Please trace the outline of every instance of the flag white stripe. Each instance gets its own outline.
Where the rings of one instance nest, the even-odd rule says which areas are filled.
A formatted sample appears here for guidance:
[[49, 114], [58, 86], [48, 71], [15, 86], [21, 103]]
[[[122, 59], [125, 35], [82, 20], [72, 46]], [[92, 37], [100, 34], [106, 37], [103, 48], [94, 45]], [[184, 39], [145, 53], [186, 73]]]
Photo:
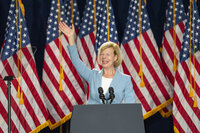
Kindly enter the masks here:
[[[121, 50], [123, 54], [123, 58], [126, 66], [130, 66], [126, 68], [129, 70], [129, 71], [134, 80], [134, 81], [136, 84], [139, 89], [140, 87], [141, 78], [137, 75], [139, 74], [135, 71], [135, 69], [132, 64], [126, 52], [125, 51], [124, 47], [123, 46], [122, 44], [121, 46]], [[153, 100], [151, 96], [150, 96], [148, 91], [146, 87], [143, 87], [141, 92], [146, 99], [147, 103], [150, 105], [152, 106], [150, 107], [156, 107], [155, 103], [151, 101], [153, 101]], [[131, 46], [133, 51], [131, 52], [135, 52], [137, 51], [135, 47], [135, 45]], [[147, 113], [146, 112], [146, 111], [147, 110], [143, 109], [143, 114]], [[131, 42], [128, 44], [131, 45]], [[135, 101], [138, 102], [140, 101]], [[139, 98], [138, 100], [140, 100]]]
[[[173, 76], [175, 76], [175, 72], [171, 69], [173, 69], [173, 59], [172, 61], [169, 55], [170, 54], [172, 53], [168, 53], [166, 49], [165, 45], [164, 45], [162, 53], [163, 56], [162, 57], [167, 65], [168, 65], [168, 67], [171, 72]], [[165, 30], [165, 37], [168, 43], [168, 44], [172, 51], [174, 51], [174, 44], [175, 46], [174, 42], [173, 37], [169, 31], [168, 29], [166, 32]], [[182, 44], [183, 38], [183, 34], [179, 26], [179, 25], [174, 26], [176, 27], [176, 34], [178, 37], [178, 38]], [[176, 44], [176, 59], [179, 60], [180, 51], [179, 50]]]
[[[177, 25], [175, 26], [176, 30], [176, 36], [177, 34], [179, 41], [180, 39], [181, 44], [183, 42], [183, 38], [184, 32], [183, 33], [179, 25]], [[184, 26], [186, 21], [185, 19], [183, 22], [180, 23], [183, 23]], [[178, 50], [178, 49], [177, 48], [177, 50]]]
[[[185, 99], [185, 95], [188, 95], [189, 97], [190, 91], [190, 82], [188, 78], [188, 75], [186, 75], [185, 71], [181, 64], [178, 67], [178, 71], [180, 75], [180, 77], [183, 81], [184, 82], [184, 86], [186, 90], [183, 90], [183, 88], [180, 88], [181, 86], [180, 87], [176, 78], [175, 82], [174, 93], [177, 95], [178, 99], [181, 103], [181, 104], [185, 110], [185, 111], [190, 119], [191, 117], [192, 123], [192, 124], [196, 126], [196, 128], [200, 131], [199, 121], [200, 121], [198, 117], [192, 108], [189, 104], [187, 99]], [[180, 113], [176, 106], [176, 99], [174, 99], [173, 115], [177, 121], [186, 133], [187, 132], [192, 132], [190, 128], [192, 128], [190, 124], [187, 124], [186, 120], [183, 118], [185, 114], [180, 114]], [[199, 79], [200, 79], [199, 72], [198, 74], [195, 67], [195, 80], [197, 84], [195, 85], [199, 87], [200, 86]], [[189, 58], [184, 62], [188, 65], [187, 66], [189, 70], [190, 63], [190, 59]], [[199, 51], [195, 53], [195, 54], [197, 61], [200, 57], [200, 53]], [[197, 103], [199, 103], [200, 101], [200, 99], [198, 95], [197, 96]], [[183, 91], [187, 91], [187, 93], [184, 93], [183, 95]], [[198, 108], [200, 108], [200, 104], [196, 104], [198, 105]], [[193, 69], [192, 72], [192, 76], [194, 77], [193, 73]], [[192, 68], [194, 68], [193, 64], [192, 63]], [[194, 101], [194, 98], [193, 99]]]
[[[12, 120], [19, 132], [25, 132], [25, 131], [21, 123], [21, 122], [15, 112], [11, 106], [11, 118]], [[7, 109], [8, 105], [8, 101], [4, 94], [2, 90], [3, 88], [0, 89], [0, 94], [2, 94], [1, 97], [1, 101], [3, 102], [1, 102], [7, 113], [8, 111]], [[15, 102], [18, 106], [19, 108], [19, 103], [18, 105], [19, 101], [19, 98], [14, 98], [16, 97], [15, 93], [16, 95], [15, 87], [14, 89], [11, 85], [11, 96], [12, 96], [14, 100], [13, 102]], [[20, 110], [15, 110], [18, 111]], [[8, 126], [7, 123], [6, 125]], [[21, 113], [21, 110], [20, 111]]]
[[[181, 79], [186, 79], [187, 78], [187, 81], [184, 81], [188, 94], [190, 93], [190, 81], [189, 80], [186, 76], [184, 72], [185, 72], [181, 65], [181, 63], [178, 71], [181, 77]], [[200, 87], [200, 82], [199, 84], [200, 76], [199, 74], [196, 70], [195, 68], [195, 77], [196, 87], [197, 85], [199, 89]], [[191, 70], [191, 74], [194, 79], [194, 67], [193, 63], [191, 63], [192, 69]], [[196, 58], [198, 59], [199, 58], [200, 60], [200, 52], [196, 52], [198, 53], [195, 53]], [[190, 66], [190, 63], [189, 58], [186, 62], [187, 66]], [[197, 99], [199, 99], [199, 97], [197, 94]], [[189, 70], [189, 67], [188, 68]]]
[[[49, 110], [51, 110], [49, 112], [56, 121], [60, 120], [60, 117], [52, 104], [47, 96], [45, 94], [45, 101], [47, 105], [48, 109]], [[53, 86], [51, 81], [49, 79], [45, 71], [43, 71], [43, 75], [46, 76], [45, 81], [43, 78], [44, 83], [47, 84], [47, 82], [49, 86]], [[67, 110], [69, 109], [67, 108], [66, 108]], [[50, 92], [52, 91], [51, 89]], [[52, 93], [51, 94], [52, 96]]]
[[[54, 85], [53, 85], [51, 80], [49, 78], [45, 71], [43, 71], [43, 76], [45, 76], [45, 78], [43, 78], [43, 82], [47, 85], [49, 86], [47, 87], [51, 87], [50, 92], [49, 90], [51, 96], [52, 95], [55, 99], [55, 100], [57, 103], [58, 104], [54, 106], [58, 106], [63, 110], [61, 111], [65, 110], [69, 110], [68, 108], [61, 97], [60, 96], [57, 91], [58, 88], [54, 88]], [[58, 116], [59, 111], [58, 113], [54, 108], [56, 107], [53, 106], [48, 98], [48, 96], [46, 100], [45, 100], [47, 103], [47, 105], [49, 112], [54, 119], [56, 120], [54, 121], [59, 121], [61, 119], [59, 115]]]
[[[165, 35], [167, 41], [168, 41], [168, 44], [170, 46], [171, 49], [174, 52], [174, 46], [175, 44], [174, 44], [173, 36], [172, 37], [169, 31], [166, 31], [165, 33], [170, 35]], [[176, 49], [175, 50], [176, 50], [176, 58], [179, 60], [179, 54], [180, 54], [180, 52], [177, 46], [175, 47]], [[182, 34], [182, 39], [181, 39], [181, 37], [179, 39], [182, 44], [182, 40], [183, 40], [183, 34]], [[167, 51], [164, 46], [164, 49]], [[166, 56], [163, 56], [163, 58]], [[178, 35], [178, 33], [176, 35]], [[180, 35], [179, 35], [180, 36]], [[169, 53], [168, 53], [169, 54]], [[170, 60], [171, 60], [171, 59]], [[172, 60], [173, 61], [173, 60]], [[173, 63], [173, 62], [172, 63]]]
[[[38, 91], [40, 87], [40, 85], [38, 79], [36, 77], [34, 72], [33, 72], [31, 67], [29, 63], [25, 57], [25, 56], [22, 51], [21, 55], [22, 53], [22, 64], [25, 70], [29, 76], [30, 77], [30, 81], [34, 86], [34, 87], [39, 95], [42, 96], [42, 93]], [[22, 80], [22, 88], [23, 92], [26, 97], [28, 101], [32, 106], [32, 107], [34, 110], [34, 112], [42, 112], [40, 109], [41, 108], [37, 105], [40, 104], [36, 102], [34, 97], [33, 97], [32, 93], [29, 88], [28, 90], [29, 86], [28, 86], [26, 81], [25, 81], [23, 77]], [[35, 118], [33, 118], [29, 115], [25, 117], [29, 123], [30, 127], [34, 127], [35, 129], [35, 125], [33, 119]], [[40, 122], [40, 123], [44, 123], [46, 121], [42, 113], [38, 113], [38, 114], [36, 113], [37, 117]], [[21, 112], [23, 112], [24, 116], [25, 115], [29, 114], [27, 112], [29, 111], [22, 109]], [[9, 65], [12, 64], [13, 64], [14, 61], [9, 59], [7, 60]], [[13, 65], [13, 69], [16, 70], [18, 69], [16, 65]], [[15, 91], [14, 100], [17, 95], [17, 91]], [[17, 77], [17, 75], [14, 76]], [[43, 99], [43, 97], [40, 98]], [[12, 57], [11, 59], [13, 59]], [[19, 103], [18, 101], [17, 103]], [[21, 107], [20, 105], [19, 107]]]
[[[52, 83], [51, 78], [50, 80], [48, 73], [47, 75], [45, 71], [45, 75], [42, 76], [46, 78], [43, 78], [43, 80], [46, 84], [49, 89], [52, 96], [54, 96], [54, 97], [58, 103], [58, 104], [62, 105], [63, 103], [65, 106], [65, 103], [58, 92], [59, 91], [58, 89], [60, 88], [55, 88], [55, 87]], [[60, 71], [59, 73], [56, 69], [56, 65], [55, 67], [54, 64], [50, 58], [46, 58], [46, 62], [48, 62], [47, 65], [52, 71], [50, 72], [52, 72], [55, 79], [58, 84], [59, 84], [60, 78], [59, 80], [60, 76]], [[47, 52], [45, 53], [46, 57], [50, 57], [49, 56]], [[54, 50], [55, 52], [57, 51], [55, 50]], [[65, 88], [65, 86], [62, 87]]]
[[[191, 107], [188, 103], [188, 102], [185, 98], [183, 93], [182, 92], [181, 88], [180, 87], [177, 83], [176, 81], [175, 84], [175, 90], [174, 90], [177, 95], [177, 96], [179, 99], [181, 103], [181, 104], [185, 110], [187, 114], [192, 120], [194, 125], [200, 130], [199, 124], [199, 120], [194, 112], [191, 108]], [[183, 128], [185, 125], [181, 123], [186, 121], [184, 120], [180, 120], [178, 116], [176, 116], [176, 112], [180, 112], [176, 109], [178, 108], [174, 108], [173, 110], [173, 114], [177, 119], [178, 122], [179, 120], [179, 124], [183, 126], [180, 126]], [[187, 84], [190, 82], [186, 81], [185, 84], [186, 88], [188, 92], [189, 95], [189, 89], [187, 88], [191, 88], [189, 86], [191, 85]], [[183, 75], [180, 76], [183, 78], [182, 76], [185, 76]], [[189, 130], [184, 130], [187, 131]]]
[[178, 122], [179, 120], [179, 123], [181, 127], [184, 131], [187, 131], [191, 133], [193, 132], [191, 131], [190, 128], [189, 129], [187, 125], [186, 127], [187, 123], [186, 122], [178, 110], [177, 106], [175, 105], [177, 104], [173, 104], [173, 113], [174, 117]]
[[[80, 85], [79, 84], [77, 80], [79, 79], [76, 79], [72, 72], [71, 72], [69, 67], [65, 60], [63, 60], [63, 66], [65, 69], [64, 70], [69, 78], [69, 79], [73, 85], [75, 89], [76, 88], [80, 88], [78, 89], [76, 89], [76, 91], [82, 99], [83, 101], [85, 94], [83, 90], [82, 90]], [[60, 36], [62, 37], [62, 41], [64, 45], [65, 43], [65, 46], [63, 46], [69, 58], [70, 58], [69, 53], [67, 49], [67, 43], [68, 45], [67, 41], [64, 36]], [[77, 104], [77, 101], [76, 103], [72, 102], [73, 104]], [[70, 93], [66, 93], [64, 94], [68, 94]], [[67, 96], [69, 97], [72, 95]]]
[[[148, 48], [148, 42], [141, 44], [143, 45], [143, 48], [143, 49], [146, 54], [147, 55], [149, 60], [151, 63], [151, 64], [158, 76], [163, 85], [171, 97], [172, 97], [173, 93], [167, 81], [166, 80], [166, 79], [163, 72], [162, 71], [158, 63], [155, 59], [154, 56], [150, 56], [148, 55], [152, 55], [154, 54], [150, 52], [153, 52], [149, 49], [151, 48]], [[156, 45], [155, 47], [156, 43], [152, 35], [154, 34], [150, 31], [152, 30], [148, 30], [147, 33], [150, 38], [150, 41], [151, 39], [153, 46], [154, 44], [154, 49], [156, 50], [158, 58], [159, 57], [160, 57], [159, 55], [157, 46]], [[158, 86], [158, 90], [160, 91], [158, 95], [162, 96], [163, 95]], [[151, 73], [150, 73], [146, 75], [146, 73], [146, 72], [143, 73], [147, 76], [148, 75], [151, 75]], [[145, 42], [144, 38], [142, 38], [144, 40], [141, 40]], [[164, 101], [168, 99], [164, 99], [161, 101], [165, 100]], [[146, 70], [148, 69], [143, 69]], [[165, 97], [160, 97], [163, 98]], [[144, 45], [142, 44], [146, 44]], [[147, 79], [149, 79], [148, 77]], [[154, 82], [156, 82], [155, 80]], [[153, 86], [152, 88], [154, 88]]]
[[[74, 87], [74, 88], [78, 88], [80, 89], [76, 89], [76, 91], [79, 95], [80, 96], [84, 96], [84, 92], [83, 91], [79, 85], [76, 78], [74, 76], [72, 72], [71, 72], [69, 67], [65, 60], [63, 59], [62, 61], [63, 69], [67, 76], [70, 81]], [[47, 64], [49, 68], [53, 68], [52, 67], [56, 69], [53, 72], [52, 70], [53, 75], [55, 75], [54, 77], [57, 81], [59, 84], [60, 78], [59, 80], [60, 75], [60, 71], [59, 73], [57, 69], [56, 68], [56, 67], [50, 58], [47, 59]], [[58, 52], [59, 50], [55, 43], [51, 43], [50, 45], [49, 43], [49, 47], [52, 48], [50, 49], [56, 53], [60, 53]], [[75, 99], [72, 94], [70, 89], [67, 89], [70, 93], [65, 92], [67, 93], [65, 93], [69, 98], [69, 99], [73, 100], [72, 99], [76, 100]], [[65, 84], [66, 85], [62, 87], [64, 88], [70, 88]], [[54, 55], [57, 57], [58, 57], [57, 59], [59, 60], [59, 55]], [[77, 104], [77, 102], [75, 101], [74, 102], [72, 101], [70, 102], [73, 103]], [[67, 40], [63, 39], [61, 40], [66, 43], [65, 41]], [[65, 45], [64, 47], [66, 47]], [[47, 52], [46, 54], [48, 54]], [[62, 83], [64, 83], [63, 81]], [[65, 90], [67, 90], [65, 89], [63, 89]]]
[[77, 40], [77, 49], [79, 53], [81, 60], [84, 61], [84, 62], [86, 65], [87, 66], [90, 68], [91, 68], [91, 66], [89, 62], [86, 54], [83, 47], [82, 46], [82, 45], [79, 38]]
[[8, 130], [8, 124], [7, 126], [6, 121], [5, 122], [1, 114], [0, 115], [0, 128], [3, 132], [7, 132]]
[[[83, 38], [81, 38], [85, 40], [87, 47], [93, 60], [93, 63], [95, 67], [96, 61], [96, 52], [94, 51], [94, 47], [90, 37], [91, 36], [87, 35]], [[84, 61], [84, 64], [85, 62], [87, 66], [91, 68], [91, 64], [90, 66], [87, 56], [87, 54], [86, 54], [82, 45], [82, 43], [79, 37], [77, 40], [77, 48], [82, 60]]]
[[[159, 99], [161, 103], [165, 102], [166, 100], [159, 88], [159, 86], [157, 85], [155, 80], [151, 73], [150, 73], [148, 68], [147, 67], [145, 63], [143, 63], [143, 74], [146, 78], [151, 86], [152, 89], [156, 90], [155, 93], [156, 95]], [[140, 54], [136, 48], [135, 49], [135, 45], [133, 41], [130, 41], [129, 44], [130, 47], [133, 55], [136, 59], [138, 66], [140, 63]], [[157, 64], [157, 61], [154, 60], [154, 59], [155, 58], [148, 56], [153, 54], [150, 53], [146, 53], [147, 56], [152, 59], [148, 59], [155, 64]], [[148, 97], [151, 96], [148, 91], [145, 93], [142, 91], [142, 92], [144, 95], [144, 97]], [[141, 79], [136, 72], [138, 78], [137, 81], [138, 86], [141, 86], [139, 85], [141, 80]], [[154, 68], [155, 72], [159, 72], [158, 73], [160, 72], [156, 71], [158, 66], [158, 65], [154, 66], [151, 66]], [[147, 90], [148, 90], [146, 87], [142, 87], [141, 89], [143, 90], [145, 88]], [[161, 81], [165, 81], [165, 79], [162, 79], [160, 76]], [[167, 88], [165, 84], [163, 82], [163, 85]], [[147, 50], [145, 50], [145, 52], [149, 51]], [[143, 47], [147, 47], [145, 46], [143, 45]], [[143, 49], [144, 51], [144, 48]]]

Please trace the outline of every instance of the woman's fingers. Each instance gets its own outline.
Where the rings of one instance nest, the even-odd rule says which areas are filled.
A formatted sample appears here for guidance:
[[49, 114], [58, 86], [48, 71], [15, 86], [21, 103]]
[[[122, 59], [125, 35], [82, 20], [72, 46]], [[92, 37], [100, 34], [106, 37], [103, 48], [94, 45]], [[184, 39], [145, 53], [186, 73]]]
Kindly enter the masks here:
[[75, 44], [74, 43], [74, 39], [75, 29], [73, 24], [71, 29], [69, 26], [66, 26], [68, 25], [63, 22], [60, 22], [59, 25], [59, 30], [63, 32], [68, 38], [70, 46], [71, 45]]
[[74, 24], [72, 24], [72, 30], [75, 31]]
[[74, 35], [75, 33], [75, 29], [73, 24], [72, 23], [72, 28], [71, 28], [66, 24], [64, 22], [60, 22], [59, 25], [59, 30], [62, 31], [65, 35], [69, 37]]
[[64, 27], [64, 26], [60, 21], [59, 25], [59, 29], [63, 32], [65, 28]]

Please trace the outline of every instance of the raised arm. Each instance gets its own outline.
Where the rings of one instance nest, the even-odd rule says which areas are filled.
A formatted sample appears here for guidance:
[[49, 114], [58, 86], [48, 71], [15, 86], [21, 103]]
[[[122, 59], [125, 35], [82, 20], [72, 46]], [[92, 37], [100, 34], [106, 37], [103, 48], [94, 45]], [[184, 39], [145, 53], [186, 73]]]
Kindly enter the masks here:
[[72, 28], [71, 28], [64, 23], [65, 22], [60, 22], [59, 25], [59, 30], [63, 32], [67, 37], [69, 42], [69, 45], [67, 46], [71, 60], [75, 68], [81, 77], [83, 78], [88, 82], [89, 82], [90, 76], [90, 75], [92, 72], [93, 71], [89, 69], [80, 59], [76, 48], [75, 41], [75, 32], [74, 25], [72, 25]]

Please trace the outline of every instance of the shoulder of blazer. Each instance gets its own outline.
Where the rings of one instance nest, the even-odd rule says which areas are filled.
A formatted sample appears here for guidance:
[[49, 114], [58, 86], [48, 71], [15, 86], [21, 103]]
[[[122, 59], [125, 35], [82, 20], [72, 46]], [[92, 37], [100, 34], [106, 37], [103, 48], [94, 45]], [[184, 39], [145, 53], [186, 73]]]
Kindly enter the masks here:
[[98, 70], [95, 68], [93, 68], [92, 71], [93, 75], [97, 75], [95, 76], [99, 75], [97, 76], [101, 75], [102, 71], [103, 70]]
[[118, 70], [116, 71], [118, 71], [121, 78], [127, 78], [125, 79], [130, 78], [130, 75], [128, 75], [123, 73]]

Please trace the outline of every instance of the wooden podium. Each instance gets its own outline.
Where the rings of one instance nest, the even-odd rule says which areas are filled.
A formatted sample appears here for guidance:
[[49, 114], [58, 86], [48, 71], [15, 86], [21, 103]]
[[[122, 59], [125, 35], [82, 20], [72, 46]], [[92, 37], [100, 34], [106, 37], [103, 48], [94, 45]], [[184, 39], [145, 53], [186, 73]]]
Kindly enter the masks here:
[[145, 133], [144, 127], [144, 123], [142, 113], [142, 109], [140, 104], [105, 104], [103, 105], [78, 105], [74, 106], [70, 125], [70, 133]]

